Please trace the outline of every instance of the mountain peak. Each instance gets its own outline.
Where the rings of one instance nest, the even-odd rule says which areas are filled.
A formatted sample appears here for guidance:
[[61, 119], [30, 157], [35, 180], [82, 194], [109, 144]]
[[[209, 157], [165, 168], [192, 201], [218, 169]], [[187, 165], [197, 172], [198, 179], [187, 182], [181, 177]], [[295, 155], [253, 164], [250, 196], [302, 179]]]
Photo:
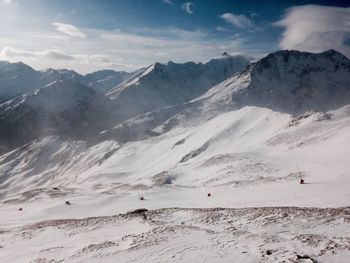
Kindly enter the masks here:
[[12, 62], [14, 63], [7, 61], [0, 61], [0, 65], [1, 69], [9, 70], [20, 71], [34, 71], [34, 69], [27, 65], [22, 62]]
[[305, 52], [293, 50], [283, 50], [272, 53], [263, 58], [254, 64], [253, 71], [257, 72], [268, 71], [272, 71], [276, 74], [281, 74], [282, 71], [286, 72], [291, 69], [293, 72], [300, 71], [302, 68], [307, 67], [309, 71], [312, 68], [321, 70], [333, 70], [339, 67], [339, 64], [344, 64], [350, 65], [350, 61], [348, 58], [337, 51], [332, 49], [327, 51], [319, 53], [315, 53]]
[[347, 60], [350, 59], [338, 51], [333, 49], [328, 49], [330, 50], [327, 50], [321, 53], [322, 54], [328, 57], [330, 57], [345, 60], [343, 59]]
[[221, 56], [231, 56], [225, 51], [224, 51]]

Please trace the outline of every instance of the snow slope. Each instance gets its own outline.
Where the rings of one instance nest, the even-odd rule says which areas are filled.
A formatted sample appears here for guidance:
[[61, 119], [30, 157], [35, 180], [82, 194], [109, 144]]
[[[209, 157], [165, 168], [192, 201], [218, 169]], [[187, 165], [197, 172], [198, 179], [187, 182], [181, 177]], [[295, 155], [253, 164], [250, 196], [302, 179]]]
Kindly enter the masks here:
[[[289, 115], [254, 107], [245, 107], [238, 111], [225, 113], [197, 127], [176, 129], [162, 136], [147, 140], [120, 145], [113, 141], [107, 141], [90, 147], [82, 142], [69, 142], [56, 137], [48, 137], [18, 149], [1, 157], [0, 163], [2, 184], [1, 191], [4, 202], [10, 204], [25, 201], [31, 206], [31, 201], [60, 207], [62, 201], [45, 197], [53, 186], [72, 190], [75, 194], [70, 197], [75, 202], [82, 202], [82, 196], [86, 195], [92, 198], [87, 205], [95, 202], [98, 207], [90, 212], [95, 213], [97, 208], [106, 212], [117, 204], [118, 210], [123, 212], [139, 205], [137, 198], [138, 190], [145, 194], [149, 201], [143, 204], [151, 207], [188, 206], [192, 207], [213, 206], [236, 207], [275, 205], [322, 206], [347, 206], [350, 197], [348, 172], [350, 168], [347, 158], [349, 149], [343, 146], [349, 139], [350, 129], [349, 106], [329, 113], [333, 117], [329, 120], [320, 120], [318, 112], [291, 125], [295, 120]], [[303, 186], [298, 185], [299, 177], [297, 165], [308, 184]], [[207, 192], [213, 192], [214, 199], [203, 203]], [[82, 204], [82, 209], [90, 210]], [[33, 196], [27, 200], [27, 195]]]
[[[163, 134], [141, 141], [119, 143], [112, 140], [90, 145], [81, 141], [70, 142], [58, 137], [49, 137], [37, 140], [1, 157], [0, 169], [1, 173], [0, 182], [7, 187], [2, 187], [1, 194], [5, 197], [38, 188], [61, 184], [65, 187], [92, 189], [101, 185], [106, 190], [114, 185], [119, 185], [127, 190], [139, 186], [143, 189], [163, 189], [164, 184], [170, 180], [177, 190], [181, 189], [211, 187], [224, 187], [224, 192], [233, 187], [253, 187], [254, 191], [260, 187], [263, 192], [271, 190], [266, 185], [283, 188], [282, 195], [286, 195], [285, 199], [275, 200], [266, 195], [266, 200], [261, 203], [272, 205], [303, 203], [303, 199], [296, 201], [288, 187], [298, 182], [297, 165], [301, 169], [306, 179], [310, 176], [318, 182], [328, 182], [318, 189], [315, 185], [308, 186], [323, 191], [327, 189], [330, 196], [325, 195], [325, 198], [305, 199], [315, 206], [345, 205], [349, 196], [344, 192], [344, 199], [337, 198], [335, 192], [341, 193], [348, 185], [339, 182], [347, 182], [346, 174], [349, 169], [347, 160], [348, 152], [347, 147], [342, 147], [349, 139], [349, 106], [344, 106], [326, 112], [314, 110], [298, 114], [261, 107], [251, 106], [238, 107], [231, 97], [241, 90], [251, 90], [251, 78], [244, 72], [214, 87], [195, 101], [188, 104], [189, 115], [197, 115], [197, 121], [191, 116], [188, 121], [181, 111], [177, 116], [179, 121], [173, 127]], [[224, 200], [223, 206], [239, 205], [237, 200]], [[169, 122], [165, 120], [165, 124], [155, 124], [154, 132], [161, 130]], [[245, 195], [250, 205], [258, 205], [258, 201]], [[319, 85], [319, 95], [328, 90], [328, 86]], [[198, 100], [200, 111], [191, 111]], [[338, 97], [343, 97], [339, 95], [333, 97], [329, 102], [332, 106]], [[326, 148], [329, 155], [336, 157], [331, 158], [324, 153]], [[35, 167], [42, 167], [35, 173]], [[225, 103], [231, 106], [222, 108]], [[61, 110], [64, 105], [57, 105]], [[219, 104], [221, 111], [216, 111]], [[130, 121], [137, 123], [137, 118]], [[258, 70], [254, 67], [248, 71]], [[341, 68], [339, 75], [344, 74]]]
[[[281, 262], [288, 259], [297, 262], [312, 262], [297, 258], [307, 256], [321, 262], [342, 262], [344, 256], [348, 255], [349, 243], [347, 228], [349, 230], [348, 209], [294, 209], [287, 206], [312, 207], [347, 207], [350, 199], [349, 185], [349, 147], [344, 147], [350, 138], [350, 108], [346, 107], [330, 112], [332, 119], [320, 121], [318, 112], [297, 121], [289, 115], [255, 107], [245, 107], [240, 110], [223, 114], [198, 127], [174, 130], [160, 137], [144, 141], [134, 142], [121, 145], [110, 140], [91, 147], [83, 142], [73, 141], [69, 142], [57, 137], [46, 137], [1, 157], [1, 205], [0, 232], [1, 260], [17, 262], [44, 259], [93, 262], [125, 262], [140, 261], [142, 257], [144, 262], [161, 262], [165, 260], [191, 262], [200, 255], [201, 260], [212, 262], [219, 258], [224, 262], [229, 262], [234, 256], [245, 262]], [[284, 207], [240, 210], [199, 210], [168, 209], [147, 213], [147, 220], [142, 217], [112, 216], [142, 207], [152, 209], [168, 207], [199, 208], [224, 207], [267, 207]], [[299, 185], [299, 169], [307, 184]], [[20, 253], [14, 253], [17, 247], [23, 247]], [[72, 203], [69, 207], [63, 203], [68, 200]], [[139, 195], [144, 196], [145, 201], [138, 200]], [[102, 215], [112, 217], [88, 218]], [[271, 250], [272, 254], [268, 256], [266, 250]], [[41, 222], [34, 226], [26, 225]]]
[[297, 116], [309, 111], [323, 112], [324, 118], [327, 118], [327, 111], [341, 107], [350, 103], [350, 60], [333, 49], [322, 53], [313, 53], [293, 51], [281, 51], [268, 55], [232, 77], [216, 85], [200, 96], [188, 102], [182, 103], [176, 105], [159, 108], [153, 111], [138, 115], [114, 126], [114, 127], [103, 132], [104, 138], [115, 139], [123, 141], [144, 139], [167, 132], [177, 126], [196, 125], [216, 116], [220, 113], [239, 109], [246, 106], [253, 106], [270, 109], [277, 112], [282, 112]]

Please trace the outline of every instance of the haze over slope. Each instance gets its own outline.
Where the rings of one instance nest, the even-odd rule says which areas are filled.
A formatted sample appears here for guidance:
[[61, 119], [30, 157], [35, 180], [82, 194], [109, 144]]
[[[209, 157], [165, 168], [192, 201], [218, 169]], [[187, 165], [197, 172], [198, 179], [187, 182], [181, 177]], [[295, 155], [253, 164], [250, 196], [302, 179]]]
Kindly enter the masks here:
[[[326, 143], [332, 144], [347, 139], [348, 123], [348, 109], [350, 82], [350, 64], [348, 59], [335, 51], [329, 51], [317, 54], [292, 51], [281, 51], [269, 55], [238, 74], [215, 86], [206, 93], [192, 101], [144, 114], [117, 125], [111, 130], [104, 131], [98, 140], [102, 140], [106, 134], [117, 140], [106, 140], [92, 146], [81, 141], [70, 142], [54, 137], [40, 139], [3, 157], [3, 177], [1, 181], [7, 185], [5, 192], [11, 191], [11, 185], [17, 189], [16, 178], [25, 177], [25, 186], [34, 187], [33, 182], [41, 182], [42, 173], [53, 172], [52, 176], [45, 176], [48, 185], [71, 182], [70, 175], [75, 174], [74, 181], [80, 185], [87, 180], [89, 184], [104, 183], [104, 177], [96, 174], [115, 174], [112, 180], [119, 180], [118, 174], [123, 174], [123, 183], [132, 185], [140, 183], [150, 186], [155, 175], [179, 179], [183, 177], [186, 182], [180, 185], [190, 185], [188, 174], [193, 178], [202, 162], [210, 162], [206, 167], [211, 167], [211, 159], [214, 166], [222, 161], [243, 163], [258, 162], [257, 157], [266, 158], [266, 175], [272, 176], [274, 169], [268, 155], [283, 150], [287, 151], [279, 157], [288, 160], [295, 149], [306, 150], [303, 145], [316, 149]], [[97, 131], [99, 126], [96, 124], [108, 110], [105, 106], [114, 107], [110, 100], [84, 87], [69, 87], [63, 82], [50, 85], [32, 96], [25, 97], [21, 102], [12, 101], [10, 109], [27, 106], [40, 107], [40, 93], [53, 94], [52, 98], [57, 98], [59, 91], [78, 92], [79, 100], [70, 92], [67, 96], [73, 101], [59, 100], [58, 104], [52, 101], [42, 114], [52, 113], [50, 120], [55, 120], [52, 116], [60, 116], [57, 111], [75, 112], [80, 115], [69, 115], [75, 125], [80, 126], [82, 131], [91, 126]], [[40, 161], [34, 150], [39, 148], [38, 152], [60, 152], [52, 160]], [[148, 140], [137, 142], [129, 142], [139, 137], [132, 137], [132, 130], [138, 130], [142, 135], [148, 134]], [[277, 168], [275, 175], [284, 178], [289, 168], [295, 169], [294, 165]], [[121, 136], [121, 131], [130, 136], [129, 140], [117, 141]], [[315, 154], [315, 162], [321, 164], [328, 161]], [[225, 172], [230, 180], [237, 171], [232, 167], [230, 172]], [[42, 167], [38, 173], [32, 173], [32, 167]], [[14, 166], [21, 170], [12, 171], [4, 168]], [[21, 165], [23, 158], [34, 161]], [[207, 184], [203, 177], [196, 185]], [[334, 149], [334, 156], [345, 149]], [[71, 127], [52, 125], [62, 129]], [[86, 118], [81, 118], [81, 113], [87, 114]], [[34, 148], [27, 154], [27, 147]], [[73, 109], [65, 109], [66, 104]], [[213, 167], [207, 171], [216, 171]], [[258, 175], [250, 171], [253, 177]], [[31, 176], [24, 175], [30, 171]], [[53, 174], [61, 174], [58, 178]], [[347, 166], [344, 162], [340, 167]], [[43, 162], [39, 166], [36, 162]], [[337, 161], [342, 162], [342, 157]]]
[[[68, 138], [83, 139], [97, 139], [99, 132], [115, 125], [133, 115], [146, 112], [150, 110], [187, 101], [203, 93], [212, 86], [246, 66], [248, 62], [244, 57], [224, 54], [222, 57], [212, 60], [205, 64], [196, 64], [191, 62], [183, 64], [177, 64], [170, 62], [166, 65], [157, 63], [139, 71], [133, 74], [108, 70], [100, 71], [82, 76], [73, 71], [48, 69], [40, 72], [36, 71], [21, 63], [14, 64], [3, 62], [0, 71], [3, 75], [3, 85], [0, 90], [5, 98], [6, 96], [12, 98], [0, 104], [0, 114], [2, 122], [0, 124], [0, 139], [3, 149], [15, 147], [44, 135], [61, 135]], [[122, 81], [124, 81], [120, 86], [114, 87]]]
[[92, 89], [73, 82], [60, 80], [52, 83], [42, 88], [35, 91], [5, 102], [0, 105], [0, 140], [2, 145], [12, 148], [42, 136], [53, 134], [83, 139], [95, 134], [100, 128], [105, 126], [108, 121], [111, 108], [111, 103], [106, 97]]

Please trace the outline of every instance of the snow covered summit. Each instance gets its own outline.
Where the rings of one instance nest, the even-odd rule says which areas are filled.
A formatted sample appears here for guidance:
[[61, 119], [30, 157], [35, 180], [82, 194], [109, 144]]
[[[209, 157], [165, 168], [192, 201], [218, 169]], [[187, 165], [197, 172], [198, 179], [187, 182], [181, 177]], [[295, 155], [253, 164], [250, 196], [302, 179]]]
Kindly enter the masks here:
[[179, 64], [171, 61], [165, 64], [157, 63], [138, 71], [127, 80], [106, 94], [113, 99], [118, 109], [118, 114], [120, 119], [124, 119], [164, 107], [186, 102], [199, 96], [215, 85], [232, 76], [247, 66], [249, 62], [244, 56], [238, 55], [234, 56], [226, 55], [211, 60], [205, 64], [190, 62]]
[[281, 111], [296, 114], [310, 110], [327, 111], [350, 103], [350, 60], [338, 52], [333, 50], [320, 53], [313, 53], [284, 50], [269, 55], [254, 63], [238, 75], [223, 82], [207, 92], [202, 98], [206, 98], [212, 104], [230, 104], [235, 106], [242, 107], [249, 105], [269, 108], [277, 111]]

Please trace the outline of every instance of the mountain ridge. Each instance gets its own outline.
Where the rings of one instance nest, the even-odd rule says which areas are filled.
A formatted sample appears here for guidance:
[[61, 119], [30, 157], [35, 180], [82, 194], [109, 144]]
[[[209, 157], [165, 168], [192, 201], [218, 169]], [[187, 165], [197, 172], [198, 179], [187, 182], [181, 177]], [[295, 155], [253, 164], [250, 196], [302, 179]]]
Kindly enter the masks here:
[[211, 60], [204, 64], [191, 62], [181, 63], [175, 63], [171, 61], [167, 63], [155, 63], [138, 71], [132, 76], [107, 94], [115, 103], [119, 110], [123, 111], [120, 117], [122, 119], [133, 117], [137, 115], [163, 107], [186, 102], [206, 92], [209, 88], [231, 76], [243, 69], [250, 63], [244, 56], [237, 55], [235, 56], [222, 56]]
[[[248, 106], [263, 107], [297, 116], [309, 111], [315, 111], [324, 112], [325, 116], [327, 111], [338, 108], [349, 103], [350, 99], [350, 60], [340, 53], [333, 50], [318, 53], [314, 53], [284, 50], [270, 54], [256, 62], [244, 66], [239, 64], [244, 69], [232, 74], [235, 57], [225, 55], [211, 60], [205, 64], [189, 62], [182, 64], [175, 63], [170, 61], [164, 64], [156, 63], [137, 71], [111, 91], [107, 92], [105, 100], [108, 107], [108, 113], [100, 117], [106, 120], [101, 127], [94, 129], [97, 142], [109, 139], [124, 142], [149, 138], [163, 134], [176, 127], [185, 125], [197, 125], [221, 113], [242, 108]], [[208, 81], [216, 72], [224, 69], [231, 69], [217, 78], [212, 79], [213, 83], [224, 76], [234, 74], [218, 84], [208, 88]], [[63, 71], [63, 73], [71, 77], [64, 81], [70, 85], [80, 85], [73, 71]], [[2, 104], [1, 110], [14, 105], [14, 101]], [[201, 83], [203, 74], [207, 86], [199, 87]], [[100, 72], [104, 76], [108, 76], [110, 72]], [[192, 81], [194, 77], [198, 82]]]

